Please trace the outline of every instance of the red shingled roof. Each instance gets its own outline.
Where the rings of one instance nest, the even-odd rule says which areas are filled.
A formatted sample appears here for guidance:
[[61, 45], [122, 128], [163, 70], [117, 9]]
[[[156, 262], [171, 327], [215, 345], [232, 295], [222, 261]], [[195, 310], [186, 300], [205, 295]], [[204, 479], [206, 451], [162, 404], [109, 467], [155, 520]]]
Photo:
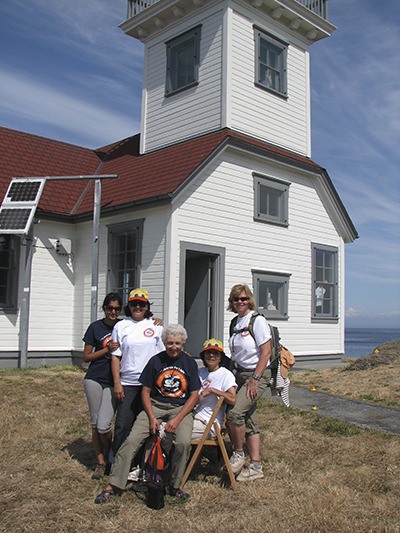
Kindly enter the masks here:
[[[0, 164], [0, 198], [4, 197], [9, 181], [12, 177], [35, 176], [111, 174], [118, 174], [119, 178], [115, 180], [104, 180], [102, 184], [102, 208], [114, 208], [139, 202], [144, 202], [170, 196], [217, 150], [226, 143], [237, 145], [252, 150], [261, 151], [264, 155], [321, 171], [320, 167], [309, 159], [294, 153], [238, 133], [225, 129], [170, 146], [144, 155], [139, 155], [139, 135], [133, 136], [94, 151], [80, 147], [0, 127], [0, 144], [2, 153]], [[54, 182], [49, 180], [46, 184], [39, 206], [40, 210], [55, 214], [83, 214], [93, 211], [93, 184], [88, 190], [76, 211], [74, 210], [77, 200], [87, 183], [87, 180]]]
[[[3, 199], [11, 178], [16, 177], [84, 175], [90, 175], [94, 173], [100, 162], [98, 155], [92, 150], [26, 133], [5, 128], [0, 128], [0, 199]], [[40, 207], [46, 211], [63, 214], [69, 214], [82, 191], [83, 183], [76, 181], [61, 181], [47, 181], [40, 202]]]

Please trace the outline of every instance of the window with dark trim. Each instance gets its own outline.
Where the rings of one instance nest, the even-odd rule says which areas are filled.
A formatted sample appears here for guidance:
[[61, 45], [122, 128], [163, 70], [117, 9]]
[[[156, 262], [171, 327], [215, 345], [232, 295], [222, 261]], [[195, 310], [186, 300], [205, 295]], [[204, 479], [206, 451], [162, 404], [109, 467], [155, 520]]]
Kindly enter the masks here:
[[171, 40], [166, 43], [167, 55], [167, 66], [166, 89], [165, 93], [167, 96], [179, 91], [189, 88], [198, 83], [199, 71], [200, 40], [201, 34], [201, 26], [199, 26]]
[[287, 96], [287, 52], [288, 46], [283, 42], [255, 28], [255, 49], [256, 59], [255, 63], [256, 67], [256, 84], [261, 86], [280, 95]]
[[288, 302], [289, 282], [290, 274], [285, 274], [269, 272], [253, 272], [253, 283], [255, 298], [259, 309], [268, 319], [288, 319]]
[[140, 279], [140, 263], [142, 242], [143, 220], [136, 220], [126, 223], [113, 225], [109, 226], [108, 245], [109, 250], [108, 255], [108, 292], [115, 291], [121, 294], [125, 303], [128, 298], [129, 291], [139, 285]]
[[19, 237], [15, 235], [4, 234], [0, 234], [0, 307], [6, 309], [17, 309], [18, 286], [19, 268], [20, 245], [21, 241]]
[[254, 216], [255, 220], [283, 225], [288, 225], [288, 206], [289, 184], [278, 180], [258, 175], [254, 175], [254, 187], [255, 193], [254, 210], [255, 208]]
[[335, 320], [338, 318], [338, 249], [335, 247], [317, 244], [312, 244], [312, 274], [313, 278], [312, 289], [312, 319]]

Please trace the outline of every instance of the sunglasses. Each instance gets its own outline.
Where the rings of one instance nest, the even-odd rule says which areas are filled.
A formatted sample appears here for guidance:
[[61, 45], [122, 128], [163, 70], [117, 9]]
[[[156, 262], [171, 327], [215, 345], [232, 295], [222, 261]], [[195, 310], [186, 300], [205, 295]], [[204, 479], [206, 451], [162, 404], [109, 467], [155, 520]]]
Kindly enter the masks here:
[[239, 302], [247, 302], [249, 299], [249, 297], [235, 297], [234, 299], [233, 297], [233, 302], [237, 303], [237, 302], [241, 301]]
[[221, 356], [221, 354], [219, 353], [211, 353], [206, 351], [205, 355], [203, 356], [207, 359], [208, 358], [220, 358]]
[[131, 301], [130, 303], [129, 301], [129, 306], [132, 307], [136, 307], [143, 308], [147, 307], [147, 303], [146, 302], [138, 301]]
[[121, 311], [121, 307], [115, 307], [111, 305], [107, 305], [109, 306], [106, 306], [106, 310], [111, 311], [109, 312], [114, 311], [119, 312]]

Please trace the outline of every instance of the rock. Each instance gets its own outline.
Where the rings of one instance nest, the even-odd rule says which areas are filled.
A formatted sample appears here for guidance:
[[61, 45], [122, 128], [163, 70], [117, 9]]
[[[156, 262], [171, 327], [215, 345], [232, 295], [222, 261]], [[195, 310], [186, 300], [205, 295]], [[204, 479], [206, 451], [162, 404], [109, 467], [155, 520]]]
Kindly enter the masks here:
[[391, 341], [383, 344], [374, 349], [372, 353], [364, 357], [357, 359], [346, 368], [345, 371], [352, 370], [367, 370], [382, 365], [393, 363], [400, 360], [400, 341]]

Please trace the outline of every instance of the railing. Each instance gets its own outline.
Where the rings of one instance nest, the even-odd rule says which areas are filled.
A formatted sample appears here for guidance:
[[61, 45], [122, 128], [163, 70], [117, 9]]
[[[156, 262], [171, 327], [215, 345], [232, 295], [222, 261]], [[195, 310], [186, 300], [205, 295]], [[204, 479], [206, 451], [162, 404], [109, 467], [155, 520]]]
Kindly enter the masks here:
[[[294, 0], [297, 2], [318, 15], [327, 20], [328, 18], [328, 0]], [[128, 19], [143, 11], [148, 7], [158, 2], [160, 0], [128, 0], [128, 10], [127, 17]]]
[[294, 0], [297, 2], [301, 4], [308, 9], [326, 20], [328, 20], [328, 0]]
[[128, 10], [127, 17], [128, 19], [141, 12], [147, 8], [148, 7], [158, 2], [160, 0], [128, 0]]

